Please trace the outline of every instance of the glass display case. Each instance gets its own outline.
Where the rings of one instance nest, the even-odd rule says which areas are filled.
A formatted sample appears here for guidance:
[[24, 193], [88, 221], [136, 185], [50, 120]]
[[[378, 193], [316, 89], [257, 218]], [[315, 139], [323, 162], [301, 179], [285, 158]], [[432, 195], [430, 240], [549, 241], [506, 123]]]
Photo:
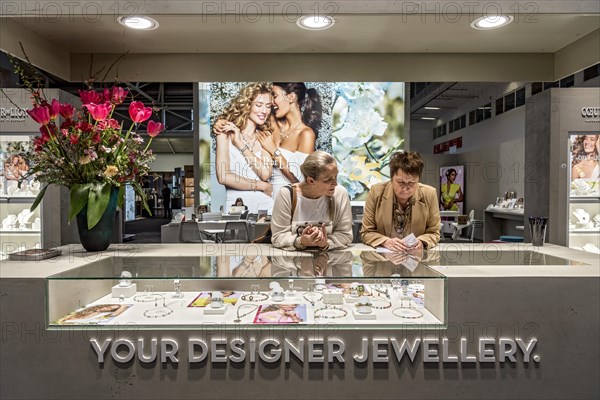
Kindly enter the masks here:
[[569, 247], [594, 253], [600, 254], [600, 134], [596, 132], [580, 132], [569, 134], [569, 165], [570, 175], [569, 206], [568, 243]]
[[32, 178], [22, 181], [19, 187], [19, 180], [29, 171], [29, 161], [26, 156], [30, 140], [30, 135], [0, 135], [0, 244], [0, 260], [6, 259], [11, 252], [40, 247], [42, 227], [41, 207], [36, 208], [33, 212], [29, 210], [40, 190], [40, 183]]
[[447, 288], [445, 275], [426, 265], [428, 258], [371, 252], [340, 251], [314, 254], [301, 253], [285, 256], [238, 256], [234, 255], [195, 257], [108, 257], [47, 279], [47, 322], [51, 329], [92, 325], [109, 329], [124, 325], [146, 328], [178, 328], [217, 324], [224, 329], [237, 329], [240, 325], [257, 328], [266, 325], [288, 325], [308, 329], [323, 324], [333, 324], [342, 328], [399, 328], [403, 326], [442, 328], [447, 324]]

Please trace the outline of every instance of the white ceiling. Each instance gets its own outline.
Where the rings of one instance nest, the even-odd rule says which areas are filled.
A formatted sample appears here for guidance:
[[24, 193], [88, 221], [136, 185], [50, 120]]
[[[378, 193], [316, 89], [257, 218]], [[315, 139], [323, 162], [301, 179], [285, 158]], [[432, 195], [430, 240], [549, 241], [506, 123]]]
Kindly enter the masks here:
[[150, 31], [137, 31], [126, 28], [117, 23], [116, 16], [108, 15], [86, 18], [67, 15], [52, 18], [18, 17], [13, 19], [23, 27], [38, 34], [71, 53], [118, 53], [128, 50], [132, 53], [425, 53], [553, 53], [582, 37], [600, 28], [600, 15], [551, 14], [517, 15], [514, 22], [503, 28], [487, 31], [480, 31], [470, 28], [470, 15], [437, 15], [371, 14], [367, 15], [335, 15], [337, 22], [331, 29], [320, 31], [308, 31], [298, 28], [293, 19], [280, 16], [265, 17], [232, 15], [220, 16], [194, 15], [153, 15], [160, 25], [158, 29]]

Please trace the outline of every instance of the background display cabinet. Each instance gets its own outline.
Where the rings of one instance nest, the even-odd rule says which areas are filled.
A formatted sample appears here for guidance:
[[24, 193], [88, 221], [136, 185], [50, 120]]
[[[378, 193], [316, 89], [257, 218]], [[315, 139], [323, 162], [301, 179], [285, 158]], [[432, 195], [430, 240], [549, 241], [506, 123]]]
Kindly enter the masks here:
[[29, 161], [26, 156], [30, 139], [30, 135], [6, 135], [2, 134], [0, 140], [0, 260], [5, 260], [10, 252], [41, 247], [42, 222], [41, 207], [33, 211], [29, 211], [40, 190], [40, 183], [32, 178], [24, 180], [19, 187], [19, 179], [26, 175], [29, 169]]
[[571, 132], [569, 136], [569, 164], [570, 174], [568, 239], [569, 247], [595, 253], [600, 254], [600, 132]]
[[213, 323], [231, 330], [239, 326], [292, 325], [301, 328], [313, 328], [317, 324], [330, 324], [350, 328], [394, 328], [409, 324], [433, 328], [445, 327], [447, 319], [447, 288], [445, 276], [413, 257], [365, 252], [343, 251], [319, 254], [298, 253], [291, 256], [230, 256], [198, 257], [111, 257], [47, 278], [47, 320], [51, 329], [92, 325], [112, 329], [116, 326], [134, 324], [139, 327], [192, 327]]

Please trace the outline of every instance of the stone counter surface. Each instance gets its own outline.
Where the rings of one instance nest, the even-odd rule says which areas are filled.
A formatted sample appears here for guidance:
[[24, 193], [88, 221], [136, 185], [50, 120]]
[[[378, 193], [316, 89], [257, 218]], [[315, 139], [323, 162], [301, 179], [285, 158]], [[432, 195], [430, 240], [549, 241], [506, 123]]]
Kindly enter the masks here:
[[[456, 265], [433, 267], [448, 278], [458, 277], [600, 277], [600, 255], [594, 254], [549, 244], [535, 248], [527, 244], [441, 244], [430, 251], [461, 253], [463, 259], [468, 260], [469, 252], [478, 251], [489, 252], [492, 265]], [[269, 256], [296, 255], [301, 252], [288, 252], [263, 244], [144, 244], [132, 245], [124, 244], [122, 245], [112, 245], [107, 251], [96, 253], [87, 252], [77, 245], [63, 246], [63, 253], [60, 257], [39, 261], [2, 261], [0, 268], [0, 279], [17, 278], [44, 278], [76, 268], [106, 257], [193, 257], [227, 255], [258, 255]], [[584, 265], [525, 265], [493, 264], [494, 256], [500, 252], [528, 251], [534, 250], [540, 253], [576, 261]], [[353, 251], [374, 251], [371, 247], [361, 244], [354, 244], [346, 250]], [[302, 252], [305, 256], [310, 257], [312, 253]]]

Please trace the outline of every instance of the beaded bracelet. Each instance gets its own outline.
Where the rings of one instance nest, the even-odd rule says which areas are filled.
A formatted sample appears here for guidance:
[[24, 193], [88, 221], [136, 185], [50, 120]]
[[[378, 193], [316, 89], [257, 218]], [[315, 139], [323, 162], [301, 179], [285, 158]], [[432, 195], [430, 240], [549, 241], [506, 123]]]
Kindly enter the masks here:
[[[241, 300], [251, 302], [259, 302], [266, 301], [269, 297], [269, 295], [264, 293], [252, 293], [248, 294], [245, 294], [241, 296]], [[259, 299], [258, 296], [262, 296]]]
[[[384, 300], [376, 297], [371, 300], [371, 305], [373, 309], [386, 309], [391, 308], [392, 304], [390, 301]], [[383, 305], [376, 305], [376, 303], [383, 303]]]
[[133, 299], [135, 302], [146, 303], [154, 301], [155, 302], [161, 299], [165, 299], [163, 294], [155, 293], [151, 293], [153, 294], [139, 294], [134, 296]]
[[170, 308], [166, 306], [156, 309], [147, 310], [143, 312], [144, 317], [149, 318], [160, 318], [165, 317], [173, 313], [173, 309]]
[[[323, 307], [314, 310], [314, 316], [315, 318], [336, 319], [343, 318], [347, 316], [348, 315], [348, 311], [342, 308], [334, 307]], [[329, 310], [339, 311], [343, 313], [342, 315], [316, 315], [321, 312], [326, 312]]]
[[[313, 306], [314, 306], [316, 302], [321, 301], [323, 298], [323, 294], [319, 293], [307, 293], [303, 295], [303, 298]], [[312, 295], [321, 296], [313, 300], [306, 296], [308, 295]]]
[[[397, 317], [407, 319], [418, 319], [423, 317], [423, 313], [421, 311], [411, 308], [403, 307], [399, 307], [393, 310], [392, 309], [392, 314]], [[400, 309], [400, 315], [399, 315], [395, 312]]]

